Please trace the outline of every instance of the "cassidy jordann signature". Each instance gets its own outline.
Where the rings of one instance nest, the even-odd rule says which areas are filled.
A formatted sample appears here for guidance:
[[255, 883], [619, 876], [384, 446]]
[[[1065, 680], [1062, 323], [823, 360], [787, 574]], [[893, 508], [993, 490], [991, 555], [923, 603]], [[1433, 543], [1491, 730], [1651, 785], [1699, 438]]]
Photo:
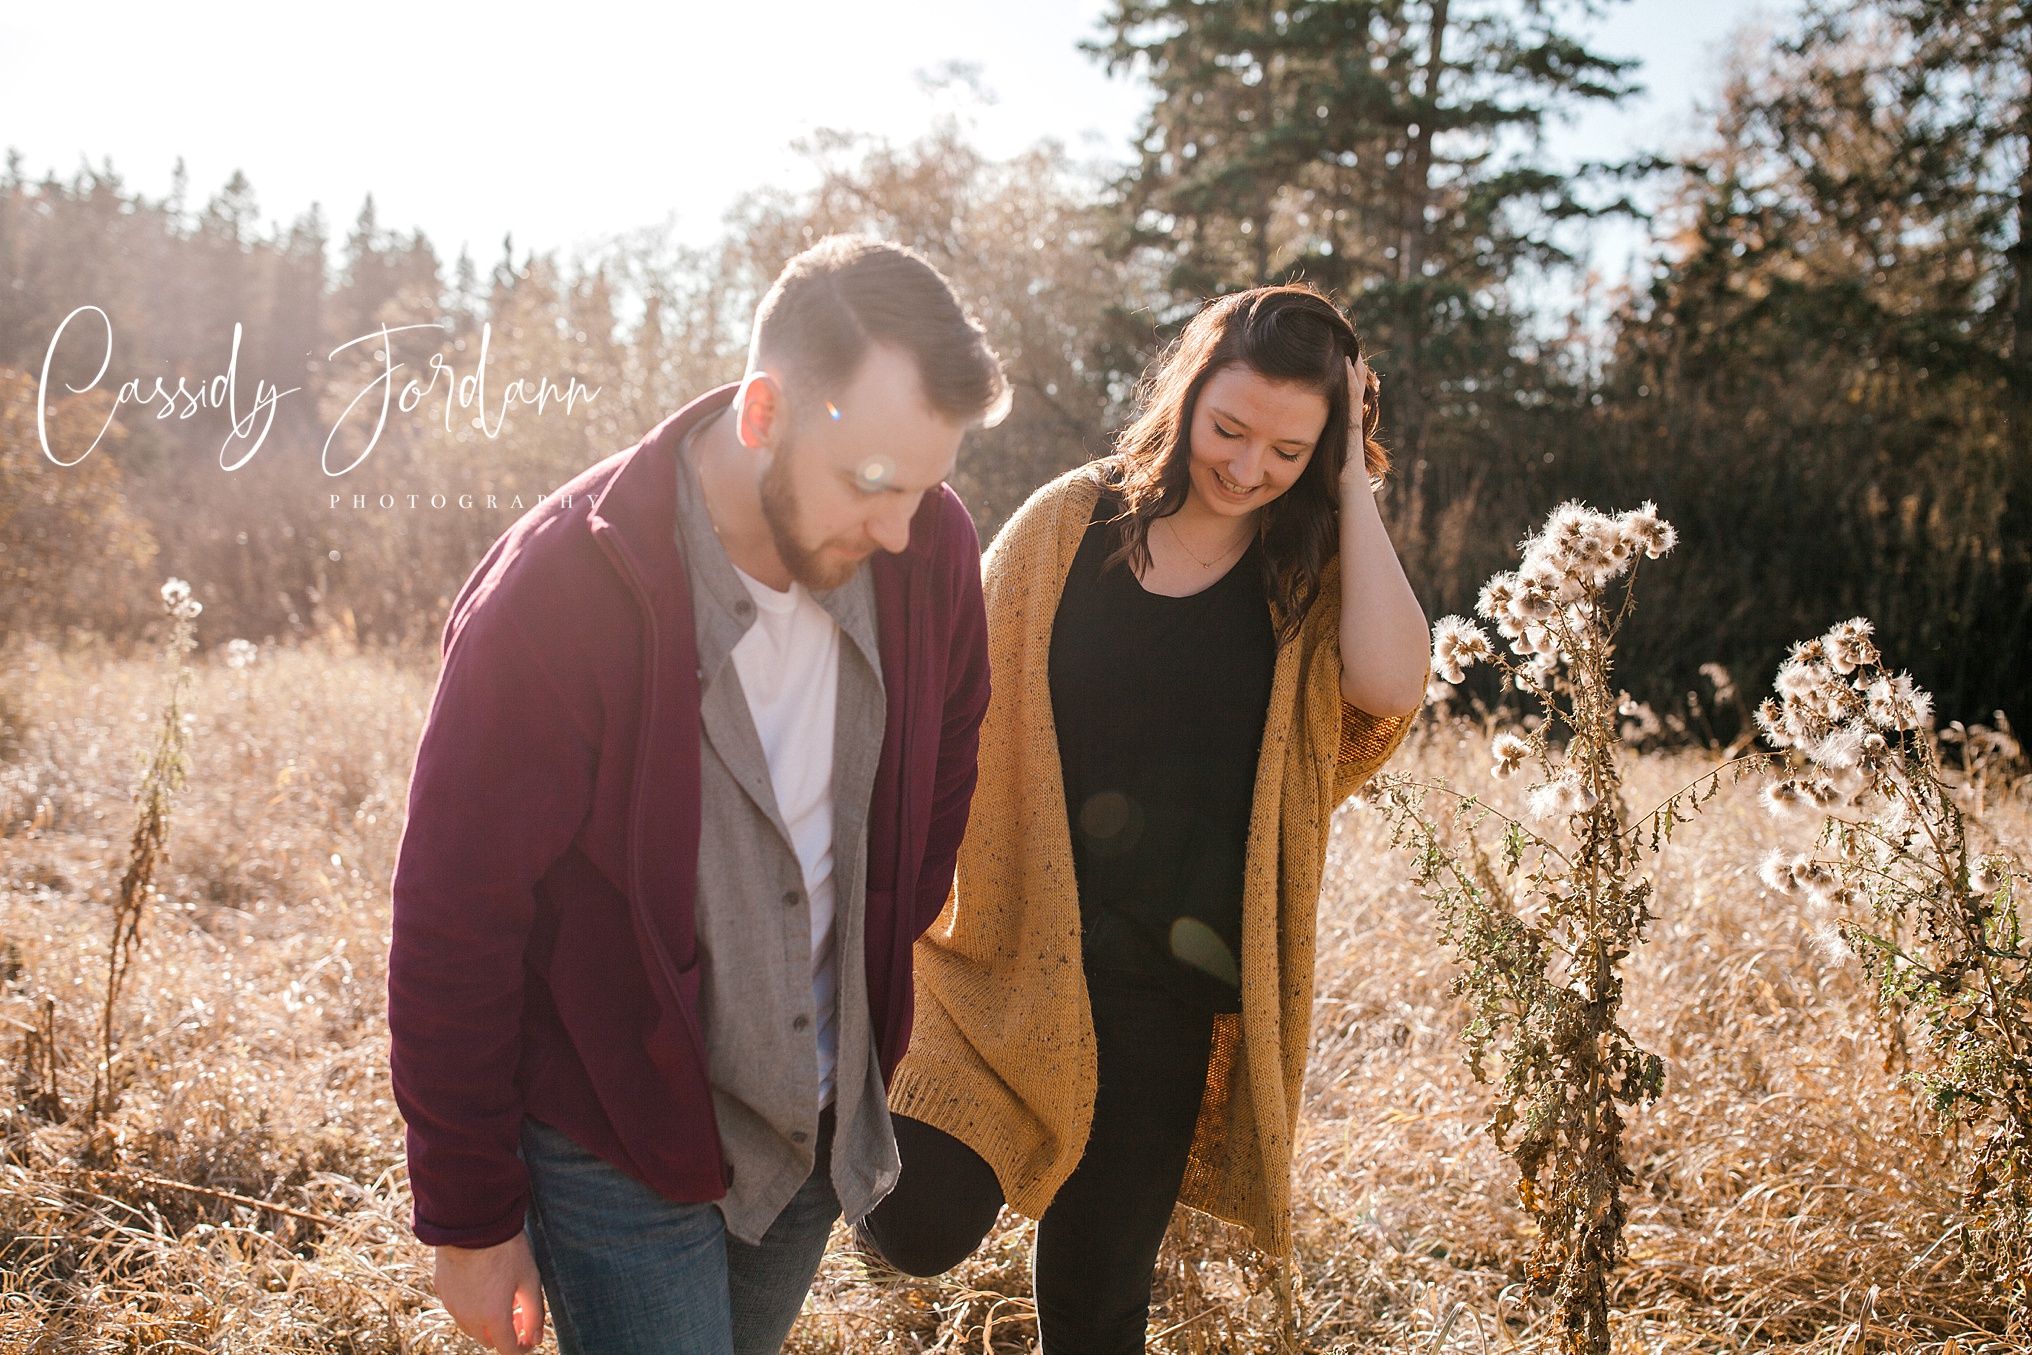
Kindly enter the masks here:
[[[483, 324], [476, 370], [461, 376], [441, 352], [429, 355], [427, 382], [411, 377], [397, 390], [396, 374], [409, 366], [395, 360], [394, 335], [417, 330], [446, 331], [447, 324], [424, 323], [380, 328], [339, 345], [328, 354], [328, 361], [351, 349], [378, 341], [371, 357], [381, 370], [354, 395], [327, 433], [320, 457], [327, 476], [343, 475], [365, 461], [385, 431], [391, 406], [405, 413], [413, 412], [443, 384], [443, 423], [448, 432], [454, 425], [453, 408], [477, 411], [469, 422], [491, 440], [499, 435], [513, 406], [533, 406], [539, 414], [554, 402], [570, 413], [579, 401], [592, 402], [604, 387], [586, 388], [574, 375], [562, 389], [549, 378], [515, 379], [502, 388], [490, 423], [486, 367], [492, 324]], [[257, 378], [252, 403], [243, 415], [240, 409], [237, 367], [243, 330], [236, 321], [226, 369], [208, 379], [179, 376], [172, 388], [167, 377], [131, 378], [120, 385], [112, 408], [91, 444], [67, 459], [51, 446], [48, 423], [50, 372], [70, 324], [84, 315], [96, 316], [103, 333], [104, 350], [96, 374], [82, 386], [62, 385], [73, 396], [96, 389], [105, 378], [113, 357], [113, 326], [106, 312], [94, 305], [75, 308], [56, 329], [46, 353], [37, 392], [37, 432], [45, 456], [57, 466], [75, 466], [96, 449], [122, 406], [155, 407], [155, 419], [189, 419], [202, 410], [223, 410], [229, 427], [220, 449], [220, 469], [234, 471], [250, 462], [271, 430], [279, 402], [302, 387], [282, 388]], [[333, 444], [364, 403], [376, 419], [358, 455], [334, 469]]]

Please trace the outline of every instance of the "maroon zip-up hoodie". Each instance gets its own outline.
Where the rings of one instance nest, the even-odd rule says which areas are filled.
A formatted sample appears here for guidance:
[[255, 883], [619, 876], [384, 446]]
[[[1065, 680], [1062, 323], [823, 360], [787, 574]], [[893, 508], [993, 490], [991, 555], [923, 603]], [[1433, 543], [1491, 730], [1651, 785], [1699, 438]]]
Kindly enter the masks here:
[[[689, 584], [675, 538], [676, 451], [684, 434], [731, 403], [731, 385], [694, 400], [631, 448], [590, 467], [516, 522], [490, 549], [455, 599], [444, 633], [442, 674], [419, 742], [394, 884], [389, 984], [392, 1088], [406, 1121], [415, 1233], [427, 1244], [483, 1248], [522, 1229], [528, 1184], [517, 1150], [523, 1114], [541, 1119], [676, 1202], [719, 1199], [728, 1185], [700, 1037], [694, 916], [700, 828], [699, 682]], [[911, 946], [946, 900], [976, 778], [977, 733], [988, 699], [988, 660], [976, 529], [957, 497], [943, 485], [923, 498], [905, 551], [872, 558], [887, 720], [869, 816], [865, 958], [871, 1019], [885, 1079], [905, 1052], [912, 1018]]]

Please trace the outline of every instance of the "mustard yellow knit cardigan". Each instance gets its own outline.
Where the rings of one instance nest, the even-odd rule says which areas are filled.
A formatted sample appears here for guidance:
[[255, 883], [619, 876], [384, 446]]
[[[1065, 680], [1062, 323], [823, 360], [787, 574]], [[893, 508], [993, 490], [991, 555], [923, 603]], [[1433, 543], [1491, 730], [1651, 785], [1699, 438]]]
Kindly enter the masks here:
[[[1085, 1151], [1097, 1088], [1095, 1045], [1081, 959], [1080, 917], [1047, 671], [1048, 647], [1061, 591], [1100, 490], [1095, 470], [1084, 466], [1039, 489], [997, 535], [983, 561], [993, 690], [981, 732], [980, 775], [951, 897], [915, 951], [916, 1018], [911, 1045], [891, 1084], [891, 1110], [933, 1124], [969, 1144], [993, 1167], [1011, 1206], [1039, 1218]], [[1290, 1154], [1309, 1039], [1317, 901], [1332, 810], [1379, 769], [1402, 741], [1412, 717], [1378, 718], [1345, 703], [1340, 694], [1338, 560], [1334, 561], [1296, 639], [1279, 648], [1255, 786], [1246, 860], [1241, 953], [1241, 1012], [1217, 1017], [1209, 1076], [1180, 1198], [1190, 1206], [1250, 1229], [1255, 1246], [1276, 1256], [1288, 1251]]]

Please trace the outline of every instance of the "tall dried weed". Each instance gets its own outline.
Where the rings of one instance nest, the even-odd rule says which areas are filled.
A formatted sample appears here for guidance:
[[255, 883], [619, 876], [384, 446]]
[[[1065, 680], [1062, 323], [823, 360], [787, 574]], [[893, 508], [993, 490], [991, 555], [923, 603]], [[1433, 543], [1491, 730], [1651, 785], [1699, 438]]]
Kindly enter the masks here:
[[1953, 730], [1962, 753], [1960, 773], [1949, 771], [1932, 728], [1931, 698], [1906, 674], [1886, 668], [1867, 619], [1859, 616], [1797, 646], [1775, 677], [1777, 694], [1757, 712], [1767, 740], [1790, 753], [1794, 774], [1771, 782], [1764, 799], [1774, 815], [1808, 815], [1818, 822], [1812, 848], [1796, 853], [1772, 852], [1763, 865], [1764, 882], [1829, 913], [1822, 936], [1829, 951], [1855, 954], [1890, 1019], [1917, 1023], [1923, 1062], [1913, 1075], [1942, 1131], [1966, 1131], [1962, 1246], [1973, 1272], [1986, 1276], [2011, 1299], [2016, 1324], [2032, 1323], [2032, 954], [2020, 906], [2032, 874], [1983, 816], [1995, 773], [2019, 757], [2008, 729]]
[[1445, 785], [1396, 774], [1380, 778], [1374, 795], [1391, 815], [1396, 841], [1412, 852], [1414, 879], [1437, 909], [1440, 936], [1460, 957], [1455, 989], [1470, 1009], [1461, 1037], [1476, 1080], [1500, 1079], [1487, 1130], [1514, 1163], [1518, 1191], [1536, 1229], [1527, 1269], [1532, 1286], [1557, 1311], [1557, 1347], [1570, 1355], [1607, 1355], [1614, 1340], [1609, 1317], [1612, 1277], [1625, 1255], [1626, 1188], [1633, 1180], [1624, 1152], [1623, 1106], [1653, 1100], [1663, 1088], [1663, 1062], [1639, 1045], [1622, 1023], [1623, 965], [1653, 920], [1652, 883], [1642, 871], [1679, 819], [1720, 788], [1717, 772], [1644, 815], [1632, 817], [1624, 798], [1623, 738], [1630, 704], [1614, 683], [1615, 638], [1634, 607], [1636, 565], [1671, 551], [1676, 533], [1649, 505], [1614, 518], [1569, 501], [1523, 547], [1520, 567], [1493, 577], [1481, 591], [1478, 610], [1510, 643], [1503, 655], [1477, 623], [1452, 615], [1434, 625], [1433, 669], [1439, 681], [1456, 685], [1473, 664], [1492, 664], [1539, 708], [1529, 726], [1493, 735], [1492, 774], [1505, 779], [1535, 767], [1524, 816], [1515, 817]]
[[[120, 1087], [115, 1060], [119, 999], [136, 952], [145, 905], [156, 892], [155, 878], [167, 855], [173, 802], [186, 783], [188, 729], [184, 704], [191, 675], [185, 660], [196, 646], [195, 621], [203, 610], [186, 581], [171, 577], [161, 589], [162, 604], [172, 625], [163, 660], [169, 671], [168, 694], [134, 795], [138, 817], [128, 845], [127, 863], [113, 901], [113, 928], [108, 948], [107, 973], [101, 1019], [100, 1057], [87, 1114], [87, 1126], [94, 1128], [116, 1105]], [[52, 1038], [46, 1050], [52, 1061], [58, 1053]], [[60, 1112], [62, 1102], [52, 1095], [51, 1104]]]

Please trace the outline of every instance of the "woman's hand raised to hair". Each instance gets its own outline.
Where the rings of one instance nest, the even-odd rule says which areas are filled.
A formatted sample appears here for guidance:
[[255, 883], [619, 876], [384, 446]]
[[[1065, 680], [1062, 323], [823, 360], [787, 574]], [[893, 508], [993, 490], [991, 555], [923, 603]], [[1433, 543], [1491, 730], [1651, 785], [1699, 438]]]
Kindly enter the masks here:
[[1342, 476], [1344, 483], [1355, 479], [1365, 488], [1371, 487], [1365, 450], [1367, 418], [1370, 397], [1379, 391], [1380, 382], [1362, 358], [1347, 360], [1348, 375], [1349, 419], [1348, 448], [1343, 467]]
[[1393, 716], [1415, 711], [1422, 702], [1429, 636], [1424, 614], [1387, 535], [1374, 496], [1365, 453], [1366, 411], [1378, 383], [1363, 361], [1348, 362], [1351, 429], [1342, 477], [1340, 522], [1342, 607], [1340, 644], [1343, 698], [1374, 716]]

